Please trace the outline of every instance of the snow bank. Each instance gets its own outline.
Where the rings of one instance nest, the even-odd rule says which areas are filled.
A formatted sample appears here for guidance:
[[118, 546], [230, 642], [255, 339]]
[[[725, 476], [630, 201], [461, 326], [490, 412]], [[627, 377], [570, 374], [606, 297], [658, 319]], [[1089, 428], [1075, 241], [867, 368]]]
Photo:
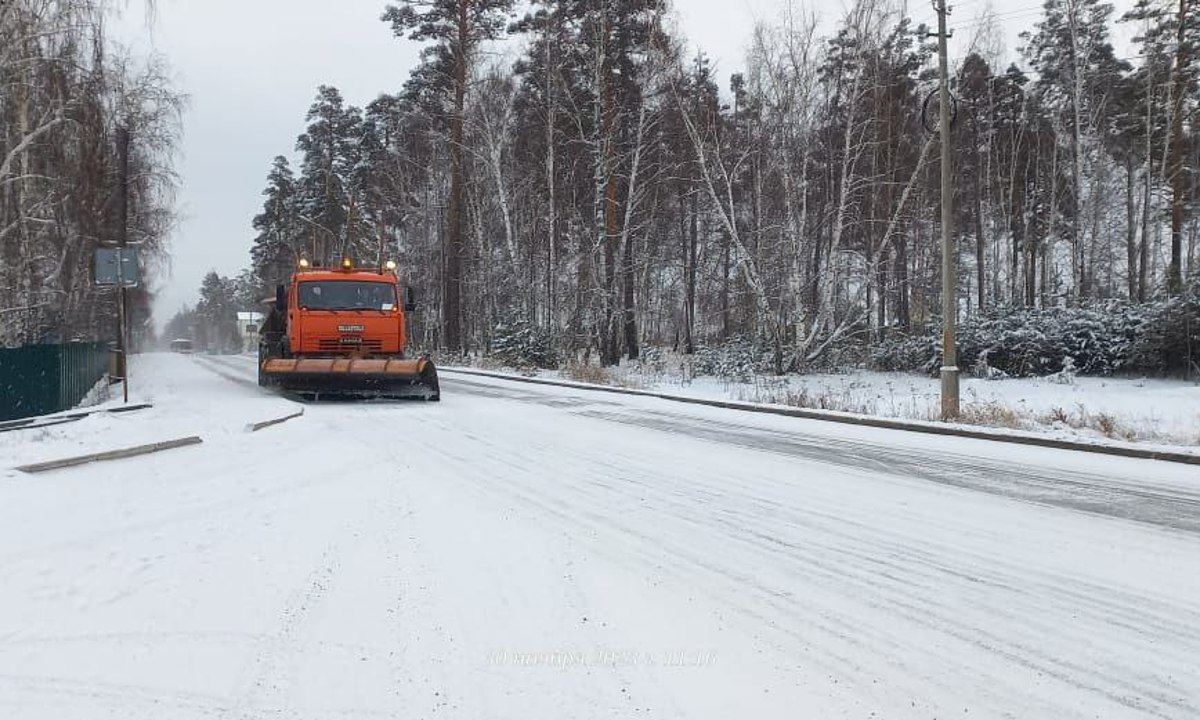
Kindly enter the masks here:
[[[1200, 446], [1200, 384], [1179, 380], [1076, 377], [983, 380], [963, 376], [959, 390], [965, 424], [1042, 432], [1064, 439], [1083, 440], [1107, 439], [1190, 447]], [[704, 399], [733, 400], [853, 413], [888, 418], [933, 421], [940, 420], [940, 380], [912, 373], [859, 371], [774, 377], [758, 375], [747, 381], [691, 375], [685, 359], [673, 358], [653, 368], [638, 364], [608, 369], [592, 368], [537, 371], [536, 377], [598, 383]], [[526, 374], [502, 368], [492, 368], [499, 371]]]

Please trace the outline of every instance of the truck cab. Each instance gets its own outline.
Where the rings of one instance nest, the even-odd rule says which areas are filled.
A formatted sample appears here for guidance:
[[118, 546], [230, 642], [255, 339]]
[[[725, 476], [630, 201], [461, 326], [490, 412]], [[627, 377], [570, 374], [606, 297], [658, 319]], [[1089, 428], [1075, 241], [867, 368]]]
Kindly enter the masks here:
[[285, 298], [287, 310], [286, 334], [289, 354], [315, 357], [351, 356], [362, 357], [403, 357], [407, 346], [406, 314], [414, 309], [411, 290], [402, 291], [393, 271], [331, 270], [308, 270], [295, 273]]
[[303, 259], [287, 286], [279, 285], [269, 314], [261, 329], [259, 351], [259, 385], [303, 394], [381, 397], [416, 397], [432, 400], [440, 399], [436, 370], [428, 356], [408, 359], [407, 314], [416, 310], [412, 288], [400, 288], [393, 261], [378, 269], [356, 269], [349, 259], [330, 269], [313, 268]]

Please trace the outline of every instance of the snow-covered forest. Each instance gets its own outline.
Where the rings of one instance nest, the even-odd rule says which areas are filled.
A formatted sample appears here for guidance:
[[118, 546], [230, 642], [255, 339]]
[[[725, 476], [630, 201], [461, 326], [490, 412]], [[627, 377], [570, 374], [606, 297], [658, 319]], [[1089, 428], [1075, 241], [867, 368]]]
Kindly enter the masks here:
[[[268, 164], [263, 210], [253, 221], [252, 279], [261, 292], [283, 278], [301, 255], [325, 263], [347, 254], [368, 265], [394, 256], [427, 305], [419, 343], [453, 353], [486, 353], [518, 334], [540, 361], [582, 354], [610, 365], [650, 344], [680, 349], [746, 342], [774, 372], [880, 359], [881, 365], [937, 365], [928, 341], [940, 325], [939, 173], [934, 40], [888, 0], [858, 0], [827, 34], [801, 5], [755, 28], [741, 72], [719, 77], [703, 54], [686, 51], [669, 4], [652, 0], [540, 0], [529, 7], [502, 0], [439, 0], [395, 3], [381, 17], [400, 42], [424, 42], [423, 60], [406, 81], [361, 108], [349, 105], [336, 87], [319, 87], [291, 162], [282, 154]], [[1110, 348], [1152, 336], [1139, 364], [1119, 357], [1114, 367], [1179, 371], [1200, 327], [1196, 285], [1196, 138], [1198, 10], [1193, 3], [1142, 0], [1126, 14], [1099, 0], [1047, 0], [1013, 55], [1000, 50], [1006, 13], [952, 19], [951, 28], [972, 40], [952, 66], [954, 197], [960, 317], [969, 329], [1017, 316], [1046, 348], [1045, 370], [1058, 370], [1071, 343]], [[497, 62], [496, 41], [521, 48], [516, 62]], [[1133, 49], [1114, 49], [1119, 22]], [[983, 349], [1005, 342], [989, 335]]]
[[[98, 245], [117, 243], [120, 225], [119, 128], [129, 131], [128, 242], [139, 244], [143, 266], [152, 271], [164, 261], [165, 242], [175, 222], [173, 156], [177, 144], [182, 96], [172, 88], [161, 58], [134, 56], [107, 39], [106, 22], [125, 4], [114, 0], [5, 0], [0, 3], [0, 347], [73, 338], [108, 339], [116, 335], [115, 292], [92, 285], [93, 252]], [[135, 331], [148, 323], [150, 296], [145, 287], [129, 292]]]

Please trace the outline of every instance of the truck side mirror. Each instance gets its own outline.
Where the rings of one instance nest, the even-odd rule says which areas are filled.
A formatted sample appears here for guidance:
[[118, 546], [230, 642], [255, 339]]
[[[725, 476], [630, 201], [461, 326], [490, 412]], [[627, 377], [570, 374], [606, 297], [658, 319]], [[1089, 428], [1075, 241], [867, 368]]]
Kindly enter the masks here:
[[417, 308], [416, 295], [414, 289], [410, 286], [404, 288], [404, 308], [405, 312], [414, 312]]
[[275, 303], [276, 307], [279, 312], [286, 312], [287, 304], [286, 289], [283, 284], [276, 285], [275, 298]]

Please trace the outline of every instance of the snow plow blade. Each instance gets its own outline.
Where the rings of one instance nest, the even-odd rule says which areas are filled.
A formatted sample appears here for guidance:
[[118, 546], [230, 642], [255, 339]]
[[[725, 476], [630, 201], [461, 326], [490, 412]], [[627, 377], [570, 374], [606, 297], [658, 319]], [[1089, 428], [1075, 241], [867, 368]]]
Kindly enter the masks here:
[[272, 358], [262, 361], [260, 368], [260, 385], [279, 388], [287, 392], [327, 397], [390, 398], [410, 398], [440, 401], [440, 390], [435, 366], [428, 358], [405, 359], [306, 358], [293, 359]]

